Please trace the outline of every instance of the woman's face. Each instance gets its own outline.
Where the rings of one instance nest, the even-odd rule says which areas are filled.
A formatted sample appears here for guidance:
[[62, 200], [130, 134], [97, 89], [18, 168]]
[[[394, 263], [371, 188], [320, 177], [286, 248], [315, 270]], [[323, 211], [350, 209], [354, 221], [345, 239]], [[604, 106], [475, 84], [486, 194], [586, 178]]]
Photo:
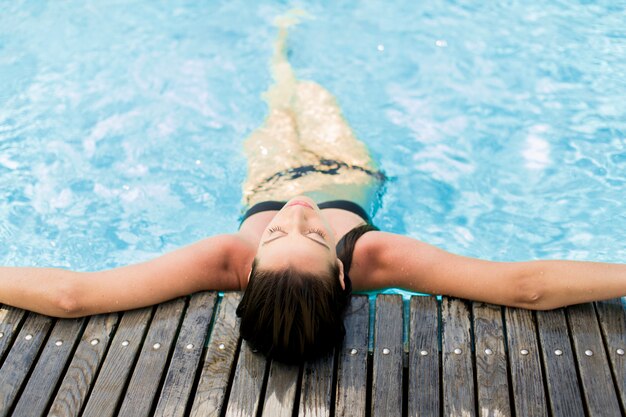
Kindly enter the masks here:
[[[330, 267], [339, 261], [336, 254], [336, 239], [333, 231], [319, 208], [312, 199], [304, 196], [298, 196], [288, 201], [267, 226], [261, 238], [256, 256], [258, 267], [267, 270], [277, 270], [292, 267], [300, 271], [312, 273], [326, 273]], [[343, 286], [343, 272], [341, 278]]]

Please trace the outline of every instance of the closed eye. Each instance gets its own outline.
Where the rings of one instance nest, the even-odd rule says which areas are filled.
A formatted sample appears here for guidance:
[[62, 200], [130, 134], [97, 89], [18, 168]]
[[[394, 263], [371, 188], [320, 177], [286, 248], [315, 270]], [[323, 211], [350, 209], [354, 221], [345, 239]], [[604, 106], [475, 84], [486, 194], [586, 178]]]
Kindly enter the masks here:
[[269, 227], [268, 231], [270, 235], [276, 232], [278, 232], [287, 233], [279, 226], [274, 226], [270, 228]]
[[321, 229], [310, 229], [306, 232], [309, 233], [313, 233], [318, 235], [324, 239], [326, 238], [326, 233]]
[[[268, 230], [270, 236], [267, 240], [262, 243], [262, 247], [274, 241], [287, 236], [288, 234], [285, 230], [278, 226], [274, 226]], [[311, 233], [319, 235], [323, 240], [326, 234], [318, 229], [312, 229], [306, 232], [308, 233], [304, 237], [330, 250], [330, 246], [325, 242], [309, 236]], [[271, 236], [276, 233], [280, 232], [281, 234], [275, 236]]]

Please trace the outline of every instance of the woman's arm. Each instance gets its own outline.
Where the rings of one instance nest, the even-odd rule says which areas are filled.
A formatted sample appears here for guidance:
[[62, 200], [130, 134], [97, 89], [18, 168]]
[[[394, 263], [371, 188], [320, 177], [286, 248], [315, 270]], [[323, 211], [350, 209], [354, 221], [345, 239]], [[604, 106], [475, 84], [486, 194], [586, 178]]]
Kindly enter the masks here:
[[[361, 278], [362, 288], [398, 287], [420, 292], [446, 295], [511, 306], [542, 310], [591, 301], [626, 296], [626, 265], [587, 262], [567, 261], [492, 262], [455, 255], [408, 237], [382, 232], [371, 232], [361, 237], [363, 254], [357, 259], [364, 260], [356, 266], [353, 262], [351, 276]], [[355, 249], [359, 249], [360, 241]]]
[[57, 317], [77, 317], [107, 312], [132, 309], [154, 304], [202, 290], [239, 290], [242, 277], [241, 261], [248, 258], [248, 245], [235, 235], [221, 235], [206, 239], [146, 262], [98, 272], [76, 272], [51, 268], [30, 268], [0, 267], [0, 303], [6, 304]]

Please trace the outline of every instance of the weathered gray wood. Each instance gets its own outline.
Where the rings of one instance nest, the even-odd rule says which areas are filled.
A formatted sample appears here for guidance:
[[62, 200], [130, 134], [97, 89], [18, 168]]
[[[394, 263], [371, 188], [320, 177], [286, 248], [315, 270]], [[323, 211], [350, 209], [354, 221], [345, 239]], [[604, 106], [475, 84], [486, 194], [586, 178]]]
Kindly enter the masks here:
[[481, 416], [486, 417], [502, 417], [512, 415], [510, 407], [506, 352], [504, 344], [504, 333], [502, 319], [502, 311], [500, 306], [476, 302], [472, 304], [474, 322], [475, 348], [478, 409]]
[[384, 417], [401, 416], [403, 396], [402, 383], [403, 361], [403, 304], [401, 295], [378, 295], [376, 299], [375, 328], [375, 342], [373, 360], [372, 417]]
[[[202, 371], [195, 395], [191, 412], [191, 417], [212, 416], [220, 416], [225, 405], [224, 401], [228, 386], [228, 382], [233, 369], [239, 338], [239, 325], [236, 315], [236, 309], [240, 300], [240, 293], [226, 293], [219, 304], [207, 351], [202, 364]], [[240, 372], [239, 378], [244, 380], [238, 380], [241, 397], [255, 394], [258, 398], [265, 369], [265, 360], [249, 351], [239, 357], [240, 366], [253, 366], [249, 370], [244, 368]], [[254, 381], [251, 388], [247, 385], [246, 377], [253, 377], [260, 378], [260, 382]], [[250, 405], [243, 401], [245, 406]], [[253, 390], [258, 388], [258, 392]], [[248, 393], [246, 389], [251, 389]]]
[[168, 417], [183, 416], [191, 393], [192, 386], [198, 367], [211, 320], [217, 296], [217, 292], [201, 292], [193, 295], [189, 303], [165, 380], [154, 415], [156, 417]]
[[621, 402], [622, 410], [626, 412], [626, 311], [626, 307], [619, 298], [607, 301], [596, 303], [596, 308], [598, 313], [602, 331], [612, 368], [617, 391]]
[[293, 365], [287, 365], [276, 361], [272, 361], [270, 368], [262, 415], [268, 417], [291, 417], [295, 404], [295, 399], [299, 373], [299, 366]]
[[585, 415], [579, 387], [573, 350], [570, 343], [567, 324], [563, 309], [547, 311], [540, 311], [536, 313], [545, 372], [546, 376], [550, 409], [553, 416], [574, 417]]
[[25, 379], [45, 339], [52, 324], [52, 319], [46, 316], [30, 313], [26, 319], [3, 365], [0, 369], [0, 416], [4, 417], [8, 414]]
[[436, 297], [413, 296], [410, 302], [409, 349], [408, 382], [408, 416], [439, 416], [440, 404], [440, 381], [439, 328], [439, 317], [437, 301]]
[[226, 412], [226, 417], [241, 417], [256, 416], [259, 407], [261, 390], [265, 377], [267, 365], [266, 359], [260, 353], [256, 353], [251, 350], [244, 339], [242, 340], [231, 391]]
[[368, 340], [369, 330], [369, 300], [367, 296], [361, 295], [353, 296], [344, 321], [346, 329], [346, 334], [342, 348], [338, 356], [338, 369], [335, 417], [364, 417], [366, 413]]
[[3, 305], [0, 309], [0, 367], [1, 367], [6, 353], [11, 345], [16, 334], [17, 330], [24, 320], [26, 315], [24, 310], [9, 306]]
[[134, 372], [127, 389], [118, 416], [140, 417], [150, 415], [152, 405], [160, 383], [174, 339], [186, 302], [182, 299], [177, 299], [159, 305], [152, 320], [142, 347]]
[[40, 356], [12, 415], [17, 416], [32, 417], [44, 415], [54, 390], [65, 368], [67, 362], [79, 338], [85, 318], [78, 319], [63, 319], [57, 321]]
[[542, 372], [536, 335], [535, 323], [531, 311], [523, 309], [505, 308], [505, 315], [510, 364], [515, 410], [515, 416], [544, 416], [548, 415]]
[[302, 385], [298, 415], [301, 417], [325, 417], [330, 416], [332, 389], [334, 355], [334, 351], [315, 361], [305, 363], [303, 369]]
[[152, 307], [124, 312], [123, 316], [105, 358], [91, 394], [87, 402], [83, 416], [105, 417], [115, 415], [120, 400], [124, 389], [127, 383], [127, 379], [133, 368], [134, 363], [142, 342], [147, 326], [152, 314]]
[[[624, 356], [616, 352], [626, 344], [626, 312], [620, 299], [597, 304], [598, 322], [591, 304], [568, 308], [568, 318], [575, 347], [570, 345], [564, 310], [537, 312], [537, 323], [546, 375], [550, 412], [554, 416], [584, 416], [583, 404], [574, 365], [576, 357], [584, 390], [585, 404], [590, 415], [621, 415], [620, 405], [626, 376]], [[1, 415], [41, 415], [47, 404], [80, 329], [80, 320], [58, 320], [42, 351], [41, 346], [52, 323], [51, 319], [33, 314], [25, 315], [21, 310], [4, 307], [0, 311], [0, 323], [14, 323], [4, 328], [13, 334], [14, 343], [0, 372], [0, 398], [14, 389], [13, 398], [7, 407], [0, 406]], [[438, 389], [437, 304], [433, 297], [414, 297], [411, 301], [409, 360], [409, 415], [438, 415]], [[506, 309], [507, 330], [516, 415], [543, 415], [538, 402], [546, 401], [539, 359], [532, 357], [538, 346], [532, 313], [525, 310]], [[367, 360], [368, 301], [366, 296], [356, 296], [346, 318], [347, 334], [343, 349], [339, 353], [336, 416], [365, 415], [365, 384]], [[480, 415], [508, 415], [512, 411], [492, 405], [507, 401], [508, 395], [496, 381], [502, 381], [502, 363], [490, 362], [504, 353], [499, 307], [477, 303], [473, 305], [476, 355], [476, 371], [479, 411]], [[53, 416], [78, 415], [103, 355], [118, 315], [91, 317], [50, 411]], [[333, 363], [330, 357], [308, 364], [303, 372], [299, 411], [300, 415], [329, 415]], [[264, 358], [249, 352], [252, 360], [238, 368], [230, 398], [231, 407], [227, 415], [257, 415], [258, 399], [266, 368]], [[238, 294], [227, 294], [220, 307], [205, 360], [214, 363], [210, 356], [218, 356], [231, 349], [230, 367], [222, 366], [227, 384], [237, 344], [238, 332], [234, 311], [239, 300]], [[291, 415], [295, 394], [293, 380], [297, 380], [298, 368], [271, 365], [262, 415]], [[199, 350], [185, 348], [188, 344], [201, 345], [211, 316], [215, 293], [204, 293], [203, 314], [192, 315], [191, 301], [177, 344], [183, 352], [196, 351], [196, 365], [190, 365], [186, 382], [190, 389], [200, 356]], [[399, 348], [402, 353], [402, 308], [394, 305], [394, 296], [380, 296], [377, 302], [376, 351], [379, 366], [395, 353], [388, 341], [394, 338], [382, 334], [399, 323]], [[469, 339], [468, 313], [462, 311], [465, 304], [456, 300], [444, 299], [442, 310], [444, 352], [449, 352], [452, 360], [471, 350], [461, 347], [461, 355], [453, 354], [459, 340], [452, 337], [467, 330], [465, 338]], [[22, 379], [27, 375], [40, 349], [41, 353], [28, 381], [14, 387], [7, 383], [7, 368], [13, 375], [18, 363], [26, 363]], [[205, 413], [196, 415], [220, 415], [226, 388], [213, 401], [205, 402]], [[388, 379], [376, 383], [376, 374], [381, 372], [375, 365], [372, 410], [375, 416], [375, 392], [379, 384], [379, 390], [394, 391]], [[158, 311], [153, 320], [142, 351], [152, 346], [151, 332], [155, 333], [160, 321]], [[465, 382], [457, 382], [444, 397], [444, 405], [451, 398], [458, 397]], [[36, 348], [37, 340], [35, 318], [48, 322]], [[211, 385], [217, 373], [208, 366], [204, 368], [205, 384]], [[177, 410], [183, 411], [187, 405], [187, 393], [174, 401]], [[401, 411], [402, 396], [387, 395]], [[146, 375], [152, 371], [143, 365], [143, 352], [135, 368], [144, 367]], [[167, 362], [164, 357], [152, 360], [161, 367]], [[31, 362], [17, 361], [19, 351], [21, 359], [32, 354]], [[21, 317], [25, 317], [20, 333], [15, 335]], [[206, 410], [208, 403], [220, 405], [210, 411]], [[443, 368], [455, 369], [444, 358]], [[176, 350], [168, 373], [176, 374], [173, 367]], [[113, 353], [115, 341], [106, 357], [108, 361]], [[166, 412], [165, 402], [160, 415], [176, 415]], [[115, 381], [123, 388], [126, 384], [123, 378]], [[33, 336], [27, 344], [24, 337], [27, 332]], [[120, 335], [125, 325], [121, 323], [115, 339]], [[238, 363], [246, 361], [243, 349]], [[167, 352], [167, 343], [161, 342], [163, 352]], [[381, 352], [385, 347], [390, 350], [386, 356]], [[104, 415], [100, 407], [94, 415]], [[395, 415], [386, 410], [379, 415]], [[60, 347], [55, 344], [57, 340], [65, 341]], [[198, 341], [187, 338], [198, 334]], [[15, 396], [26, 385], [18, 400]], [[402, 386], [400, 368], [399, 393]], [[435, 399], [425, 393], [433, 391]], [[590, 356], [585, 354], [586, 349], [594, 353]], [[281, 380], [280, 375], [286, 376], [289, 381]], [[430, 353], [421, 356], [422, 349]], [[474, 384], [470, 372], [469, 384]], [[99, 344], [90, 344], [98, 338]], [[484, 353], [489, 347], [491, 355]], [[99, 380], [105, 372], [103, 367]]]
[[570, 325], [582, 387], [588, 414], [592, 416], [622, 416], [619, 406], [614, 385], [611, 377], [606, 354], [603, 344], [593, 304], [588, 303], [574, 306], [567, 308], [567, 314]]
[[472, 359], [472, 343], [470, 333], [470, 315], [468, 306], [465, 301], [443, 297], [442, 302], [442, 350], [443, 362], [442, 371], [443, 393], [443, 412], [445, 416], [476, 416], [474, 397], [475, 389], [474, 385]]
[[465, 301], [444, 297], [441, 304], [442, 330], [442, 356], [443, 410], [445, 415], [455, 415], [471, 416], [475, 415], [474, 398], [475, 389], [473, 381], [472, 355], [471, 351], [472, 347], [471, 342], [469, 307]]
[[87, 394], [93, 383], [97, 371], [102, 361], [112, 333], [120, 317], [117, 313], [98, 315], [90, 317], [86, 328], [77, 347], [69, 367], [53, 402], [48, 415], [54, 417], [77, 416], [86, 400]]

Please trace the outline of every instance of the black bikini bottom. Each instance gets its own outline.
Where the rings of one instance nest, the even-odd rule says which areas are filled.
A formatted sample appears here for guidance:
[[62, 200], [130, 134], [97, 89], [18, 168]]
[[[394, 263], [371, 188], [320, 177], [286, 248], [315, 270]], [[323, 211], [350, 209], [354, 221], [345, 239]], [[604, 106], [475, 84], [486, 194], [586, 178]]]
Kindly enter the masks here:
[[[370, 224], [370, 218], [366, 211], [359, 205], [351, 201], [345, 200], [333, 200], [318, 204], [319, 209], [325, 209], [332, 208], [345, 210], [355, 214], [362, 218], [366, 223]], [[282, 201], [265, 201], [256, 204], [246, 211], [241, 220], [242, 223], [251, 216], [258, 213], [268, 211], [277, 211], [283, 208], [286, 202]]]
[[293, 180], [315, 173], [321, 173], [327, 175], [339, 175], [345, 170], [360, 171], [384, 183], [387, 178], [382, 171], [374, 171], [355, 165], [350, 165], [344, 162], [330, 159], [320, 159], [318, 164], [305, 165], [287, 169], [276, 173], [259, 183], [252, 191], [254, 193], [270, 188], [279, 181]]

